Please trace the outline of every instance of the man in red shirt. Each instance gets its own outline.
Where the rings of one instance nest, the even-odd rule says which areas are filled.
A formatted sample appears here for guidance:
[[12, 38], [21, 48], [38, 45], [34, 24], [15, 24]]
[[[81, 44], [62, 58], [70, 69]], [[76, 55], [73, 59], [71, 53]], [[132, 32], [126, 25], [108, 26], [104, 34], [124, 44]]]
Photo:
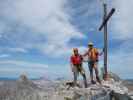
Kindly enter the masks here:
[[72, 71], [74, 75], [74, 84], [76, 87], [77, 83], [77, 77], [79, 73], [83, 76], [85, 88], [87, 88], [87, 82], [86, 78], [85, 71], [82, 66], [82, 60], [83, 60], [82, 56], [78, 53], [78, 49], [76, 48], [74, 48], [73, 51], [74, 53], [71, 57], [71, 65]]

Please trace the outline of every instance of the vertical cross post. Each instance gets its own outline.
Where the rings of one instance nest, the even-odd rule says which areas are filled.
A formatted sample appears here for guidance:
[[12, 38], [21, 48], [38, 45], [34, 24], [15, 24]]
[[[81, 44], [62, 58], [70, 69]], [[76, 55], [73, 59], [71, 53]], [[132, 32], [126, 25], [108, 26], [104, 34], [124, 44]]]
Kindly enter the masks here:
[[[105, 73], [104, 77], [105, 81], [108, 77], [107, 64], [108, 63], [107, 61], [108, 57], [107, 59], [108, 54], [107, 56], [108, 52], [107, 54], [108, 49], [107, 51], [108, 47], [108, 40], [107, 27], [107, 22], [104, 26], [104, 72], [105, 70], [104, 75]], [[107, 16], [107, 4], [104, 3], [103, 5], [104, 11], [104, 18], [103, 19], [105, 20]]]
[[107, 27], [107, 23], [115, 11], [115, 10], [113, 7], [109, 13], [108, 15], [107, 12], [107, 4], [105, 3], [104, 2], [103, 7], [104, 12], [103, 21], [99, 29], [100, 32], [103, 28], [104, 30], [104, 79], [107, 80], [108, 80], [109, 76], [108, 75], [108, 68], [107, 70], [108, 62], [108, 38]]

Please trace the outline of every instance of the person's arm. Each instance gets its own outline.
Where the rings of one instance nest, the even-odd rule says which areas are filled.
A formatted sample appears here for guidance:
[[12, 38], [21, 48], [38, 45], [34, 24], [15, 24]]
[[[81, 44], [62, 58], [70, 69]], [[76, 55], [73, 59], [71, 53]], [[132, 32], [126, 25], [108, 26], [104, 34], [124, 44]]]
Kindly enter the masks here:
[[94, 51], [97, 56], [99, 56], [99, 52], [97, 48], [94, 48]]
[[86, 53], [82, 55], [84, 57], [88, 55], [88, 52], [86, 52]]
[[89, 61], [85, 59], [85, 56], [84, 58], [82, 54], [82, 62], [87, 62]]
[[83, 56], [81, 54], [80, 57], [81, 61], [83, 61]]
[[102, 56], [104, 53], [104, 47], [103, 49], [99, 54], [99, 56]]
[[70, 59], [70, 66], [73, 73], [74, 71], [73, 60], [72, 56]]

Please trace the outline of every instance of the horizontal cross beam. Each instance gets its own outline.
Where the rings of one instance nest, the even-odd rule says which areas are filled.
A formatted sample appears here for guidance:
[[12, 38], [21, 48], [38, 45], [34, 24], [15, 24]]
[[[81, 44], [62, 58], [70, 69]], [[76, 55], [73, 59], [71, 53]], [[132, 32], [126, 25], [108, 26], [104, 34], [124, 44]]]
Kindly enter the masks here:
[[110, 12], [102, 23], [99, 29], [100, 32], [102, 29], [105, 25], [105, 23], [106, 25], [108, 21], [115, 11], [115, 8], [112, 8]]

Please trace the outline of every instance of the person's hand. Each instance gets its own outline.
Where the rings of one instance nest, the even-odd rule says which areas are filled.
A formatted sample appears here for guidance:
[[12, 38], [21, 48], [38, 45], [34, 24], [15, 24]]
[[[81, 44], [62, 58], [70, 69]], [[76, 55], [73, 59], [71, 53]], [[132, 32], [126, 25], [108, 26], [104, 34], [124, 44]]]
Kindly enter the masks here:
[[99, 56], [102, 56], [104, 53], [104, 47], [101, 52], [100, 51]]
[[104, 52], [106, 50], [103, 48], [102, 52]]
[[74, 72], [74, 67], [71, 68], [72, 72]]

